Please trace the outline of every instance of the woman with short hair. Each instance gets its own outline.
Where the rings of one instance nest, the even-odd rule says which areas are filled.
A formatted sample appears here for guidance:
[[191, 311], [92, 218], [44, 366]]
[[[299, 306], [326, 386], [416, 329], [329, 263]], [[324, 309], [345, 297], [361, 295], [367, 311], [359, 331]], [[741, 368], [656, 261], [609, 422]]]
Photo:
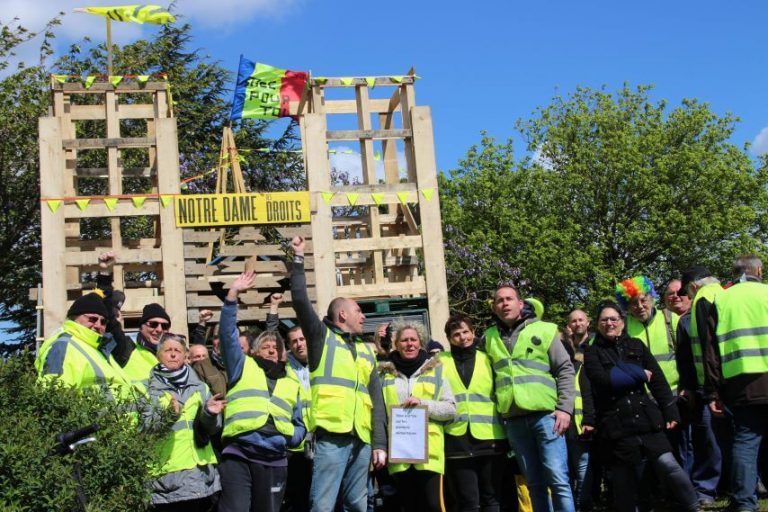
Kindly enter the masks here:
[[149, 403], [142, 415], [144, 428], [158, 428], [162, 409], [169, 408], [175, 421], [167, 438], [160, 446], [157, 460], [151, 471], [156, 478], [151, 482], [151, 500], [154, 510], [171, 511], [206, 511], [210, 508], [213, 495], [221, 489], [218, 472], [215, 465], [217, 461], [209, 440], [210, 436], [221, 428], [221, 413], [226, 403], [219, 395], [211, 396], [208, 387], [185, 362], [188, 350], [185, 339], [181, 336], [165, 332], [160, 338], [157, 347], [158, 364], [152, 368], [148, 384]]
[[429, 340], [423, 325], [417, 322], [397, 321], [393, 323], [395, 349], [391, 354], [389, 362], [382, 363], [379, 368], [384, 400], [388, 411], [393, 406], [407, 407], [416, 406], [426, 406], [428, 419], [428, 461], [420, 464], [388, 463], [388, 470], [393, 477], [402, 509], [406, 511], [427, 511], [442, 512], [444, 508], [442, 492], [442, 478], [445, 463], [443, 423], [453, 419], [456, 411], [453, 394], [439, 358], [430, 356], [424, 348]]

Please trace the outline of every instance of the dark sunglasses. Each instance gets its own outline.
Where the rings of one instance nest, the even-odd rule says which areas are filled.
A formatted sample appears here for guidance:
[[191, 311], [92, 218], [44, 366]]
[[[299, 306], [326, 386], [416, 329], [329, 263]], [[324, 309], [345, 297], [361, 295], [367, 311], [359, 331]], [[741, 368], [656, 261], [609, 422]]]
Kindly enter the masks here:
[[164, 330], [168, 330], [170, 327], [170, 323], [157, 321], [147, 321], [146, 323], [151, 329], [155, 329], [159, 326], [160, 328]]
[[97, 323], [103, 326], [107, 326], [107, 321], [105, 318], [98, 316], [84, 315], [88, 322], [92, 324], [97, 324]]

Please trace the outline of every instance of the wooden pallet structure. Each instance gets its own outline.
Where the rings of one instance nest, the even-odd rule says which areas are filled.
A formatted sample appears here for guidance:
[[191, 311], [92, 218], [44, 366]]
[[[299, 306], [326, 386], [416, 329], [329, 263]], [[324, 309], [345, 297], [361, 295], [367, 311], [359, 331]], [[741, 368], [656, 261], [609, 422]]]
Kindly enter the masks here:
[[[217, 321], [224, 289], [246, 267], [257, 271], [256, 287], [241, 296], [238, 320], [252, 322], [265, 319], [269, 293], [286, 290], [291, 267], [286, 248], [294, 234], [307, 238], [306, 268], [310, 297], [322, 315], [334, 296], [355, 298], [427, 297], [432, 335], [439, 340], [449, 313], [430, 108], [415, 105], [414, 74], [398, 77], [312, 78], [304, 98], [290, 107], [299, 120], [311, 208], [311, 224], [217, 228], [176, 228], [172, 203], [164, 207], [162, 197], [180, 194], [177, 130], [165, 82], [84, 85], [52, 82], [53, 114], [40, 120], [41, 204], [43, 239], [43, 305], [46, 336], [59, 326], [69, 305], [87, 286], [83, 274], [96, 269], [97, 254], [108, 249], [118, 253], [114, 287], [126, 291], [125, 318], [139, 317], [142, 306], [150, 301], [164, 304], [172, 318], [174, 330], [185, 334], [187, 323], [196, 323], [200, 309], [213, 309]], [[221, 151], [218, 181], [219, 192], [228, 192], [226, 172], [232, 172], [232, 185], [243, 187], [234, 140], [225, 130]], [[332, 161], [343, 149], [360, 157], [360, 183], [342, 184], [333, 182]], [[105, 179], [104, 195], [119, 198], [112, 208], [94, 196], [86, 209], [77, 208], [80, 179]], [[121, 229], [126, 217], [149, 216], [155, 228], [152, 235], [130, 240]], [[108, 216], [111, 236], [95, 240], [81, 229], [83, 219]], [[76, 139], [77, 122], [93, 121], [105, 124], [102, 139]], [[91, 149], [106, 152], [106, 166], [86, 169], [78, 164], [78, 153]], [[134, 148], [147, 149], [147, 165], [139, 169], [122, 166], [122, 152]], [[145, 120], [147, 128], [142, 137], [121, 137], [121, 123], [125, 120]], [[149, 179], [149, 189], [123, 190], [123, 183], [127, 176]], [[288, 292], [280, 313], [282, 318], [294, 316]], [[56, 212], [46, 202], [51, 199], [63, 199], [63, 206]], [[355, 129], [338, 130], [335, 125], [353, 120]], [[140, 209], [133, 202], [135, 196], [147, 197]]]
[[[187, 333], [182, 230], [176, 227], [171, 197], [180, 192], [177, 130], [167, 82], [126, 77], [122, 80], [95, 81], [90, 83], [51, 80], [52, 105], [50, 115], [39, 119], [43, 297], [43, 334], [48, 337], [60, 326], [72, 301], [82, 294], [87, 285], [83, 280], [90, 272], [97, 271], [98, 254], [111, 249], [119, 256], [113, 271], [115, 288], [125, 290], [124, 318], [138, 318], [145, 303], [156, 302], [167, 306], [175, 332]], [[130, 238], [126, 225], [143, 223], [145, 236]], [[98, 137], [77, 138], [82, 124]], [[128, 167], [123, 163], [133, 154], [131, 161], [143, 161], [140, 167]], [[85, 167], [83, 162], [102, 162], [96, 167]], [[92, 227], [101, 222], [99, 231]]]

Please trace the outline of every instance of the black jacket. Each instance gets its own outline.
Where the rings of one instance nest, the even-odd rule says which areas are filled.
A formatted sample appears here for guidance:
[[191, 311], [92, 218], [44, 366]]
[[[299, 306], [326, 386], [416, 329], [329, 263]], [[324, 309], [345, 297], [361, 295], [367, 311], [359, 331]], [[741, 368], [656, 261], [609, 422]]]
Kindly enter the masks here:
[[[623, 334], [616, 340], [609, 340], [597, 334], [594, 343], [585, 350], [584, 370], [590, 381], [594, 404], [583, 403], [585, 408], [594, 407], [598, 432], [602, 436], [612, 440], [630, 436], [662, 431], [666, 422], [680, 420], [674, 397], [656, 360], [641, 341]], [[652, 371], [651, 382], [635, 381], [630, 385], [619, 386], [616, 376], [617, 366], [632, 365], [634, 370], [642, 369]], [[646, 390], [646, 384], [653, 396], [652, 398]], [[585, 411], [585, 417], [593, 411]]]

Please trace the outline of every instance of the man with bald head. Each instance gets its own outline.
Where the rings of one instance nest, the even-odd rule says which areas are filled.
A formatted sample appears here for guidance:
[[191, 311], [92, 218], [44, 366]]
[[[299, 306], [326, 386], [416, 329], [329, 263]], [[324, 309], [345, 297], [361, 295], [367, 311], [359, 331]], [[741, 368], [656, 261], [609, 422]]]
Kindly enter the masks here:
[[370, 461], [378, 470], [386, 465], [386, 412], [376, 366], [375, 353], [361, 339], [365, 317], [355, 300], [340, 297], [332, 300], [328, 307], [326, 319], [321, 320], [315, 312], [307, 294], [304, 261], [305, 240], [297, 235], [291, 243], [294, 254], [291, 282], [292, 303], [307, 346], [316, 445], [310, 493], [310, 504], [312, 512], [326, 512], [334, 509], [338, 493], [342, 493], [345, 512], [366, 512], [368, 500], [367, 478]]

